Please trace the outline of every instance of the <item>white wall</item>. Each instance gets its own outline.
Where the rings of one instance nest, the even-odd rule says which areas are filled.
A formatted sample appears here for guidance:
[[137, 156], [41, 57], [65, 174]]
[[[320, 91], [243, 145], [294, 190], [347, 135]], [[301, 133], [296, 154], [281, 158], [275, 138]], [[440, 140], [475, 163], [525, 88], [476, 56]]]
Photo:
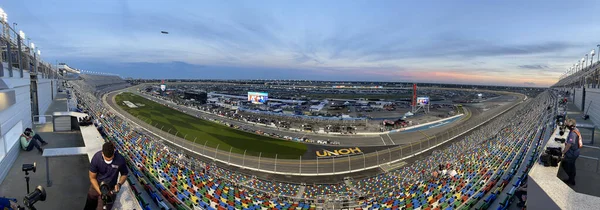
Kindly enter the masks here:
[[[586, 89], [586, 97], [585, 106], [586, 106], [584, 111], [587, 111], [590, 118], [594, 124], [599, 125], [600, 125], [600, 89]], [[591, 100], [591, 105], [590, 103]]]
[[58, 89], [59, 85], [60, 82], [57, 80], [53, 80], [53, 84], [52, 82], [53, 88], [53, 96], [52, 100], [54, 100], [56, 97], [58, 93]]
[[4, 81], [10, 89], [7, 90], [14, 90], [16, 103], [4, 110], [0, 111], [0, 144], [3, 144], [1, 153], [4, 154], [0, 159], [0, 184], [8, 172], [17, 156], [20, 148], [17, 140], [18, 136], [13, 133], [17, 132], [19, 135], [25, 127], [32, 127], [31, 109], [30, 80], [29, 72], [24, 72], [24, 78], [19, 78], [17, 73], [11, 78], [6, 75], [0, 79]]
[[44, 115], [47, 110], [52, 102], [52, 96], [53, 92], [52, 87], [52, 83], [50, 79], [39, 79], [38, 77], [38, 86], [37, 84], [38, 92], [38, 105], [39, 115]]

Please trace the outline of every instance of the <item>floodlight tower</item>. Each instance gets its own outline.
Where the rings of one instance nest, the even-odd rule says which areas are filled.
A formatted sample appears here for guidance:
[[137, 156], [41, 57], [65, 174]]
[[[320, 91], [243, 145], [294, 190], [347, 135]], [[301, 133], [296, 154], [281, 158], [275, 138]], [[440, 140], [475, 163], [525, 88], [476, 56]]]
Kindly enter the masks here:
[[[9, 40], [9, 31], [7, 15], [3, 9], [1, 7], [0, 10], [0, 24], [2, 24], [2, 28], [4, 29], [2, 32], [3, 35], [6, 40]], [[0, 56], [0, 62], [2, 62], [2, 56]]]
[[591, 49], [593, 50], [590, 52], [590, 67], [593, 63], [593, 58], [595, 54], [595, 49]]
[[598, 56], [597, 60], [599, 60], [596, 62], [600, 62], [600, 44], [597, 45], [597, 46], [599, 50], [598, 52]]

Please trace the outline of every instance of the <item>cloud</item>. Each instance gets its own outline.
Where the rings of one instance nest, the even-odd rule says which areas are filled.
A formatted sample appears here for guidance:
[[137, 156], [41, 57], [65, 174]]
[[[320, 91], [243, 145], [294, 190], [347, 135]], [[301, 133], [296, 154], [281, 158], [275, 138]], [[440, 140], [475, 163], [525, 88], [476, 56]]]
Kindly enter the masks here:
[[524, 85], [531, 86], [535, 86], [536, 84], [532, 82], [524, 82]]
[[520, 65], [517, 67], [524, 69], [548, 69], [548, 66], [547, 65], [543, 65], [538, 64], [534, 65]]

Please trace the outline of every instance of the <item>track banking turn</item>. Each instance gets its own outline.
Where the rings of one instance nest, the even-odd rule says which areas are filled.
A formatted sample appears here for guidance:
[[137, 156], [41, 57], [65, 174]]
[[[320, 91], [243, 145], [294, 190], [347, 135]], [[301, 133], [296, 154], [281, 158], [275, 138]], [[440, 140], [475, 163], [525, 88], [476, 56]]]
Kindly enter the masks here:
[[[103, 95], [103, 102], [115, 112], [131, 122], [139, 126], [149, 133], [165, 140], [169, 143], [185, 150], [190, 154], [199, 156], [239, 168], [274, 174], [310, 176], [345, 174], [379, 168], [383, 164], [394, 163], [422, 153], [432, 148], [443, 144], [471, 130], [476, 126], [481, 125], [520, 103], [525, 96], [518, 94], [518, 99], [502, 107], [497, 107], [482, 113], [473, 113], [472, 117], [462, 122], [458, 120], [452, 123], [456, 127], [442, 126], [426, 130], [430, 132], [440, 129], [447, 129], [439, 134], [423, 132], [409, 132], [393, 133], [388, 135], [382, 136], [367, 137], [363, 136], [334, 136], [330, 138], [338, 138], [348, 144], [343, 148], [355, 148], [359, 146], [348, 146], [355, 142], [382, 142], [379, 144], [375, 143], [371, 146], [360, 146], [360, 154], [352, 156], [348, 155], [322, 159], [318, 158], [312, 159], [302, 156], [297, 159], [291, 159], [283, 160], [275, 158], [254, 157], [232, 153], [194, 143], [168, 133], [152, 126], [120, 109], [113, 98], [122, 90]], [[337, 148], [324, 145], [309, 144], [309, 153], [325, 149], [333, 150]], [[187, 111], [196, 111], [185, 107], [180, 107]], [[242, 123], [230, 120], [229, 123]], [[421, 142], [426, 136], [429, 140]], [[169, 103], [162, 100], [163, 104]], [[319, 134], [317, 138], [323, 138]]]

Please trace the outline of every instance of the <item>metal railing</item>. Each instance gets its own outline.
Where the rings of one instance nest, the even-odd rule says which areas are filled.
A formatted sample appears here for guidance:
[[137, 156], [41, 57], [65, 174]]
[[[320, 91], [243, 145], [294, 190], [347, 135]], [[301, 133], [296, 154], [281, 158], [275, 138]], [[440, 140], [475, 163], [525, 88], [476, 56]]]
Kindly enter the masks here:
[[[43, 79], [58, 79], [59, 77], [58, 69], [51, 64], [40, 59], [41, 52], [31, 41], [25, 34], [20, 31], [18, 31], [9, 25], [9, 23], [5, 22], [0, 17], [0, 62], [7, 62], [8, 77], [14, 77], [15, 67], [18, 72], [18, 77], [23, 78], [24, 76], [24, 71], [28, 71], [32, 74], [38, 75], [38, 78]], [[0, 77], [4, 77], [4, 68], [0, 72]]]
[[34, 125], [39, 125], [43, 124], [52, 123], [53, 121], [53, 116], [51, 115], [33, 115], [33, 119], [32, 121]]

